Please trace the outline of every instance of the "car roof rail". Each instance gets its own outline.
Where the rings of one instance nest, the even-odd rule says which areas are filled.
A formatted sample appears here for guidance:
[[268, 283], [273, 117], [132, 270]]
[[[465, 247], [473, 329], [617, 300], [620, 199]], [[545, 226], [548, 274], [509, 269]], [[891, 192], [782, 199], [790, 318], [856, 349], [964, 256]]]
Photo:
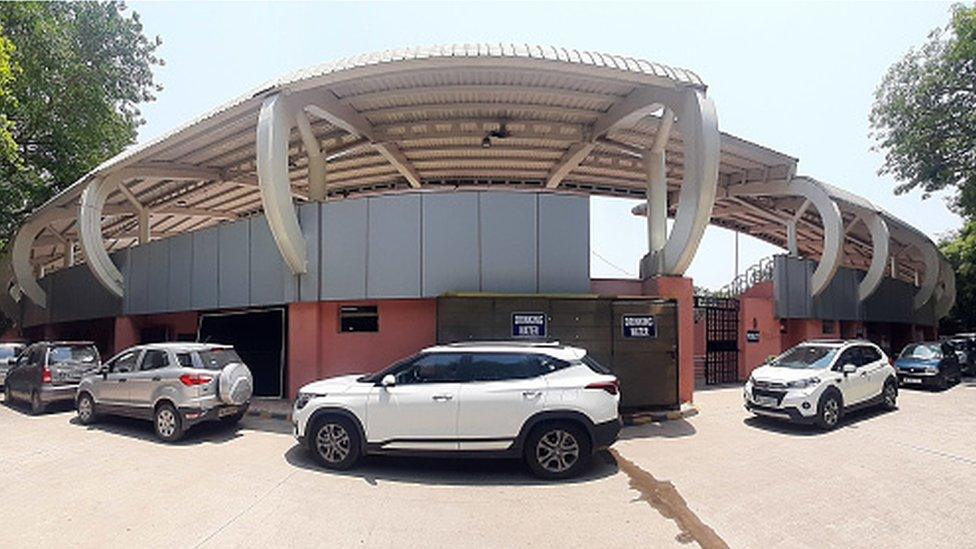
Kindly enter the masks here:
[[491, 347], [495, 346], [502, 347], [508, 346], [529, 347], [562, 347], [562, 344], [557, 340], [533, 340], [529, 341], [523, 340], [494, 340], [490, 341], [471, 341], [453, 342], [445, 345], [452, 347]]

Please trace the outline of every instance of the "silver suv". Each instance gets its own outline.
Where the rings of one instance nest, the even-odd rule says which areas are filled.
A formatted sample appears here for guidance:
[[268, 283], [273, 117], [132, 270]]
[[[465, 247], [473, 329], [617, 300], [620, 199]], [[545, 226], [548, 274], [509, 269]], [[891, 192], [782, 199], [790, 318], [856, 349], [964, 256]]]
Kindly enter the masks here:
[[253, 381], [251, 372], [231, 346], [195, 343], [160, 343], [132, 347], [112, 358], [94, 374], [84, 377], [79, 385], [76, 400], [79, 422], [89, 425], [101, 415], [118, 415], [152, 420], [158, 437], [169, 443], [180, 439], [187, 429], [200, 422], [219, 420], [231, 423], [239, 421], [246, 413], [252, 395]]

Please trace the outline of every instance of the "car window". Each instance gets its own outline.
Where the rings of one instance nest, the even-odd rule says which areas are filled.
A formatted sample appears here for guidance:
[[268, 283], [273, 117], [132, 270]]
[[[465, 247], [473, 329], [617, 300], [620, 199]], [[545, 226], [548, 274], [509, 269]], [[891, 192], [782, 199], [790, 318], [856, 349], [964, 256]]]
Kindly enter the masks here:
[[44, 361], [44, 356], [45, 348], [41, 346], [37, 346], [32, 349], [30, 353], [28, 358], [28, 362], [32, 364], [42, 364]]
[[126, 373], [134, 371], [139, 352], [138, 350], [134, 350], [123, 353], [111, 361], [109, 368], [109, 371], [116, 373]]
[[772, 361], [771, 366], [784, 368], [799, 369], [823, 369], [828, 367], [839, 350], [835, 347], [831, 347], [816, 345], [800, 345], [789, 350]]
[[194, 367], [192, 357], [189, 353], [177, 353], [176, 356], [179, 367], [190, 368]]
[[8, 360], [14, 358], [17, 354], [19, 350], [18, 348], [10, 346], [4, 346], [0, 348], [0, 360]]
[[198, 352], [203, 368], [211, 370], [222, 370], [226, 365], [237, 363], [239, 364], [243, 362], [234, 349], [222, 348], [212, 349], [212, 350]]
[[862, 366], [860, 349], [857, 347], [850, 347], [842, 352], [835, 364], [835, 369], [841, 369], [846, 365], [851, 364], [857, 367]]
[[549, 372], [543, 370], [543, 365], [539, 355], [524, 353], [473, 353], [461, 366], [461, 381], [495, 381], [532, 378]]
[[153, 370], [163, 368], [169, 365], [168, 354], [162, 350], [151, 349], [144, 352], [140, 366], [141, 371]]
[[865, 345], [860, 347], [862, 365], [872, 364], [882, 359], [881, 353], [875, 348], [870, 346]]
[[403, 384], [438, 383], [455, 382], [459, 380], [458, 373], [463, 355], [456, 353], [430, 353], [432, 354], [421, 355], [409, 363], [403, 365], [394, 375], [398, 385]]
[[50, 348], [48, 355], [48, 364], [94, 364], [98, 362], [99, 358], [97, 350], [91, 346], [69, 345], [58, 345]]

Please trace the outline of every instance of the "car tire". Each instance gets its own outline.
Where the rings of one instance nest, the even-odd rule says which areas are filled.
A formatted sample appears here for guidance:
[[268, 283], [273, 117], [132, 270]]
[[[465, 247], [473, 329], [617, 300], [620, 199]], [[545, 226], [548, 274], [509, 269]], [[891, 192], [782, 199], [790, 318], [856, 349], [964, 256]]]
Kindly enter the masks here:
[[843, 410], [842, 400], [839, 394], [835, 391], [829, 391], [819, 399], [816, 420], [817, 426], [823, 430], [831, 430], [837, 427], [842, 416]]
[[895, 410], [897, 407], [898, 385], [895, 380], [889, 378], [885, 383], [882, 390], [882, 405], [887, 410]]
[[936, 383], [936, 388], [940, 391], [944, 391], [948, 389], [949, 385], [949, 381], [948, 376], [944, 373], [940, 373]]
[[158, 438], [165, 442], [174, 442], [182, 438], [184, 431], [182, 422], [182, 418], [175, 406], [168, 402], [165, 402], [156, 407], [153, 417], [153, 421], [154, 429]]
[[11, 391], [9, 384], [4, 385], [4, 392], [5, 404], [9, 406], [13, 404], [13, 399]]
[[526, 440], [524, 448], [524, 458], [530, 470], [536, 477], [547, 480], [565, 479], [577, 476], [583, 472], [588, 464], [591, 456], [591, 443], [587, 432], [576, 424], [568, 422], [547, 422], [532, 429]]
[[308, 433], [307, 441], [308, 447], [312, 455], [319, 464], [326, 468], [336, 470], [347, 470], [353, 467], [359, 460], [361, 453], [361, 441], [358, 430], [351, 420], [339, 415], [329, 415], [315, 421]]
[[42, 400], [41, 400], [39, 392], [35, 390], [36, 391], [32, 391], [30, 401], [30, 411], [32, 415], [38, 415], [43, 414], [45, 410], [45, 406]]
[[89, 425], [93, 423], [97, 420], [97, 415], [94, 401], [90, 394], [84, 391], [78, 398], [76, 404], [77, 415], [79, 422], [83, 425]]

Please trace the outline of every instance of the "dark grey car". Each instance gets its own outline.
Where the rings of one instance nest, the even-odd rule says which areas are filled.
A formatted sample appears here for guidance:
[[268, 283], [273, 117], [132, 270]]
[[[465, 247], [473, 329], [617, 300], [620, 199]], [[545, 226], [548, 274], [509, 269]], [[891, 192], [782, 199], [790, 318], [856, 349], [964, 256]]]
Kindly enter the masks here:
[[19, 354], [22, 352], [26, 345], [22, 343], [0, 343], [0, 387], [4, 386], [7, 372], [14, 364]]
[[51, 403], [74, 400], [78, 385], [85, 374], [97, 370], [100, 366], [99, 352], [92, 342], [39, 342], [31, 345], [21, 353], [13, 367], [7, 372], [4, 388], [7, 403], [19, 400], [30, 403], [32, 413], [39, 414]]

